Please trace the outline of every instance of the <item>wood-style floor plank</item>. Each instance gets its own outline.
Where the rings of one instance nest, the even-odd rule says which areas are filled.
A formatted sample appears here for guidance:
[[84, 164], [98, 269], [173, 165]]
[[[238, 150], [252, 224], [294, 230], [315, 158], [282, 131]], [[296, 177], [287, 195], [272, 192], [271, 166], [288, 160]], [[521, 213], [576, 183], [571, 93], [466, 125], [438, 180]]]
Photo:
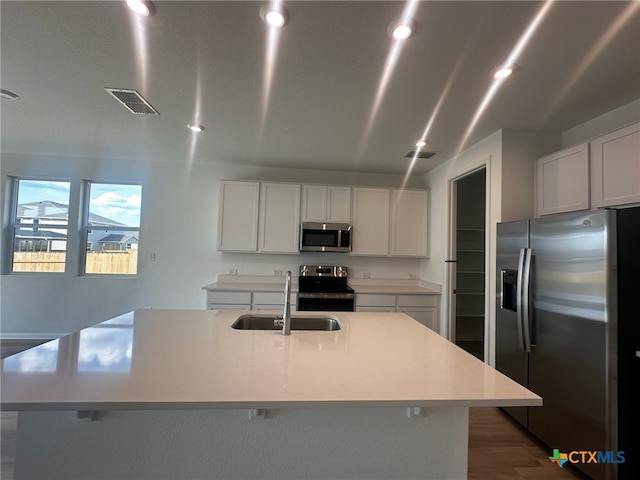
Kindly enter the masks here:
[[547, 447], [539, 442], [501, 409], [490, 407], [481, 408], [470, 408], [469, 419], [469, 437], [468, 480], [572, 480], [589, 478], [572, 468], [566, 466], [561, 469], [547, 458], [553, 453]]

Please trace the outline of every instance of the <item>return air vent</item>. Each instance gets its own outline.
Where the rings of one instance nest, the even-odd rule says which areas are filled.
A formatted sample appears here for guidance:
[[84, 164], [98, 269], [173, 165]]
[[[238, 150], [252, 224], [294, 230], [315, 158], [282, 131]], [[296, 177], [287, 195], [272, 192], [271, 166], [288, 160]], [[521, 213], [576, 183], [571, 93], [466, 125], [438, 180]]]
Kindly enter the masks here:
[[414, 151], [410, 151], [404, 156], [407, 158], [413, 158], [415, 157], [423, 159], [428, 159], [433, 157], [438, 152], [426, 151], [420, 151], [418, 152]]
[[135, 90], [126, 89], [104, 88], [108, 92], [126, 108], [132, 113], [146, 115], [159, 115], [158, 111], [144, 98]]

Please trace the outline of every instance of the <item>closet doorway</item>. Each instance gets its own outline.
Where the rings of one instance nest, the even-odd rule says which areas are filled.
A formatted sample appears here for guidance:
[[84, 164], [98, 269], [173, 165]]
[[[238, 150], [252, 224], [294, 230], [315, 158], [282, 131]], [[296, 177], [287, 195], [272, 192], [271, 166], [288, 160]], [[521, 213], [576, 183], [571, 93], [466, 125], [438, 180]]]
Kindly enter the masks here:
[[454, 304], [451, 329], [452, 337], [455, 344], [482, 360], [485, 360], [485, 307], [487, 286], [485, 285], [486, 257], [486, 171], [484, 167], [454, 181], [454, 224], [452, 228], [454, 235], [455, 257], [455, 279], [453, 289]]

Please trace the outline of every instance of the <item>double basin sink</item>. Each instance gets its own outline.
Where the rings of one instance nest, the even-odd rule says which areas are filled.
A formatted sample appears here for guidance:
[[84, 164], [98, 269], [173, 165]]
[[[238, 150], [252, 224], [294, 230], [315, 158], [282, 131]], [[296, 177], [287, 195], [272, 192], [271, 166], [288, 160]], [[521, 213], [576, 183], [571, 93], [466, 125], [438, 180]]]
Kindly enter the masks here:
[[[330, 331], [336, 331], [342, 328], [337, 318], [332, 316], [300, 316], [292, 315], [290, 329], [293, 330]], [[282, 330], [282, 318], [271, 315], [246, 314], [241, 316], [232, 324], [232, 328], [238, 330]]]

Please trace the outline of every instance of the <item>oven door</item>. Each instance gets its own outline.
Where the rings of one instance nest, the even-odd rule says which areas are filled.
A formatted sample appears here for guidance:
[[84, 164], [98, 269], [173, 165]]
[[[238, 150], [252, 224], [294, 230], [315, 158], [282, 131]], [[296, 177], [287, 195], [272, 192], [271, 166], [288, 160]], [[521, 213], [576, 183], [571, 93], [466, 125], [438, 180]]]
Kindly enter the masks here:
[[312, 293], [298, 292], [297, 311], [335, 311], [350, 312], [354, 311], [354, 293]]

